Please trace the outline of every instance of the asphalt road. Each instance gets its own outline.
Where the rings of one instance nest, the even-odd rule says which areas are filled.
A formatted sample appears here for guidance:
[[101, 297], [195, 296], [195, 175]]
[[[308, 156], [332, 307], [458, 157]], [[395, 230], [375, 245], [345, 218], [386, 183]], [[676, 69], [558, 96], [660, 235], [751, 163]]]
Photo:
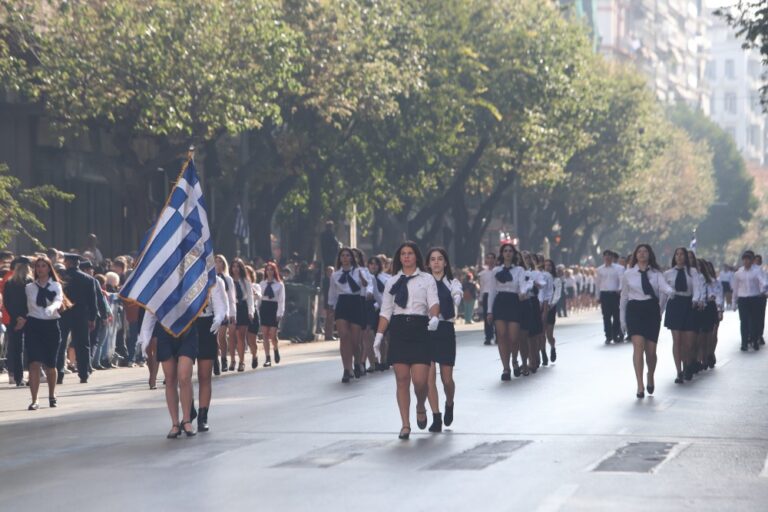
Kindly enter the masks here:
[[366, 377], [343, 386], [335, 342], [285, 346], [281, 366], [214, 378], [214, 397], [209, 419], [213, 431], [189, 439], [165, 440], [170, 424], [161, 390], [149, 391], [145, 368], [99, 371], [88, 385], [79, 385], [71, 375], [58, 391], [60, 407], [28, 412], [29, 391], [0, 385], [0, 511], [52, 506], [60, 510], [93, 511], [238, 510], [322, 511], [353, 510], [494, 510], [768, 511], [768, 351], [740, 353], [737, 316], [728, 312], [722, 326], [717, 368], [695, 377], [693, 382], [675, 386], [670, 334], [664, 332], [660, 344], [655, 396], [636, 400], [630, 344], [604, 346], [598, 314], [592, 313], [562, 323], [557, 329], [558, 362], [532, 376], [501, 383], [497, 348], [483, 345], [481, 331], [463, 328], [460, 334], [455, 378], [457, 382], [456, 420], [442, 435], [418, 431], [413, 413], [411, 441], [398, 441], [399, 421], [391, 372]]

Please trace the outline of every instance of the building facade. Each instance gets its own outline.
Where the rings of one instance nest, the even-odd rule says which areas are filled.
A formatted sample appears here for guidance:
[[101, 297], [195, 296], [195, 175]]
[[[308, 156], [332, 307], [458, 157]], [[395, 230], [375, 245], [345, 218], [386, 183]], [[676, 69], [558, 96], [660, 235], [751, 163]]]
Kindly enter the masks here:
[[671, 104], [682, 102], [707, 113], [710, 103], [708, 87], [704, 76], [709, 54], [709, 42], [706, 35], [710, 21], [703, 8], [701, 0], [595, 0], [597, 5], [597, 31], [599, 35], [601, 53], [612, 60], [633, 65], [648, 77], [650, 86], [662, 103]]
[[734, 30], [726, 25], [722, 19], [713, 17], [712, 26], [709, 35], [711, 46], [711, 57], [707, 66], [706, 75], [712, 93], [710, 103], [710, 117], [732, 137], [745, 159], [760, 165], [766, 165], [766, 123], [768, 119], [762, 109], [759, 90], [765, 74], [759, 53], [755, 50], [742, 48], [742, 40], [736, 37]]

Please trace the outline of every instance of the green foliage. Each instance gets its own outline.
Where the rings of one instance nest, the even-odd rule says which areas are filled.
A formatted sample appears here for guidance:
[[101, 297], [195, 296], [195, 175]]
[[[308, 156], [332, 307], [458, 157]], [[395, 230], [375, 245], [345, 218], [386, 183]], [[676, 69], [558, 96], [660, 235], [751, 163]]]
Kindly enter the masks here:
[[13, 238], [19, 235], [29, 238], [39, 249], [45, 248], [34, 235], [45, 230], [45, 226], [41, 223], [33, 210], [48, 210], [50, 200], [71, 201], [75, 196], [60, 191], [51, 185], [46, 185], [30, 188], [23, 188], [19, 179], [9, 174], [7, 165], [0, 163], [0, 247], [7, 247]]

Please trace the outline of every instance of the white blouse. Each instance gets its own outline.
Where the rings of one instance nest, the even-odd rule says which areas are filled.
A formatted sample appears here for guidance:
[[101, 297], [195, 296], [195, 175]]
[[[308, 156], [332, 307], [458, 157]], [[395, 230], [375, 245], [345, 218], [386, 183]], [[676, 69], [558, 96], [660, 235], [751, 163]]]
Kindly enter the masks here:
[[398, 282], [399, 278], [403, 275], [402, 270], [387, 281], [383, 295], [381, 311], [379, 315], [389, 321], [393, 315], [409, 315], [428, 316], [430, 309], [434, 306], [439, 304], [436, 281], [432, 275], [428, 273], [417, 270], [411, 276], [415, 276], [407, 282], [408, 292], [408, 301], [405, 309], [394, 303], [394, 295], [390, 292], [394, 284]]
[[709, 282], [711, 283], [705, 285], [705, 300], [708, 302], [715, 302], [717, 307], [718, 311], [722, 312], [724, 308], [724, 297], [722, 283], [716, 279]]
[[[241, 279], [239, 283], [244, 299], [247, 305], [247, 310], [249, 317], [253, 317], [255, 310], [255, 303], [254, 296], [252, 290], [252, 284], [249, 280], [245, 279]], [[238, 286], [236, 282], [235, 287]]]
[[[444, 319], [441, 313], [439, 316], [439, 320], [444, 321], [455, 322], [456, 316], [456, 309], [463, 299], [463, 288], [461, 282], [454, 278], [453, 280], [449, 280], [447, 276], [443, 276], [442, 282], [444, 283], [449, 290], [453, 304], [454, 310], [454, 317], [450, 319]], [[438, 296], [438, 304], [439, 302], [439, 294]], [[435, 280], [435, 281], [437, 285], [437, 280]]]
[[272, 298], [267, 297], [265, 293], [269, 281], [265, 279], [260, 283], [262, 295], [261, 302], [277, 302], [278, 306], [276, 317], [281, 318], [284, 316], [285, 304], [285, 298], [284, 287], [282, 282], [272, 281], [272, 289], [274, 293], [274, 297]]
[[[358, 291], [353, 292], [348, 281], [340, 284], [339, 280], [343, 274], [343, 269], [337, 270], [331, 275], [328, 298], [328, 303], [333, 309], [338, 301], [339, 295], [359, 295], [364, 297], [369, 293], [373, 294], [373, 283], [364, 274], [369, 274], [367, 270], [363, 272], [360, 267], [354, 267], [349, 270], [348, 278], [354, 280], [359, 287]], [[366, 285], [362, 284], [365, 279]]]
[[36, 280], [26, 285], [25, 290], [27, 301], [27, 316], [42, 320], [54, 320], [60, 318], [59, 310], [63, 302], [63, 291], [60, 283], [49, 279], [47, 284], [48, 290], [55, 293], [53, 300], [46, 299], [47, 306], [44, 308], [37, 305], [37, 298], [39, 287]]
[[[690, 268], [690, 273], [684, 268], [684, 273], [686, 277], [686, 283], [687, 291], [683, 292], [677, 292], [676, 295], [688, 297], [692, 297], [694, 302], [702, 302], [703, 290], [703, 276], [694, 268]], [[667, 283], [674, 289], [678, 269], [674, 267], [664, 272], [664, 277]]]
[[553, 298], [555, 291], [555, 278], [548, 272], [544, 271], [540, 273], [543, 284], [540, 289], [541, 291], [539, 296], [541, 304], [554, 304]]
[[228, 298], [224, 282], [222, 278], [217, 275], [215, 284], [211, 289], [209, 299], [207, 304], [200, 316], [205, 317], [214, 317], [214, 322], [221, 324], [228, 315], [229, 317]]
[[[620, 300], [620, 320], [622, 325], [626, 325], [626, 308], [629, 301], [642, 301], [654, 299], [643, 291], [641, 273], [637, 265], [624, 272], [622, 279], [622, 284]], [[660, 271], [650, 268], [648, 270], [648, 279], [659, 301], [660, 307], [663, 312], [667, 298], [676, 295], [674, 288], [669, 285]]]
[[488, 312], [493, 311], [493, 305], [497, 294], [503, 292], [521, 294], [526, 294], [530, 289], [533, 284], [532, 281], [525, 279], [526, 270], [519, 266], [510, 267], [509, 271], [512, 276], [512, 280], [505, 283], [501, 283], [496, 279], [496, 275], [503, 270], [504, 266], [497, 266], [492, 272], [494, 278], [491, 282], [489, 291], [488, 304]]
[[236, 292], [233, 279], [230, 275], [226, 274], [220, 274], [219, 277], [221, 277], [225, 284], [225, 289], [228, 299], [228, 316], [234, 317], [236, 313]]
[[378, 279], [385, 287], [388, 280], [392, 278], [388, 273], [382, 272], [376, 276], [372, 276], [373, 297], [375, 302], [374, 307], [379, 310], [383, 301], [383, 292], [379, 291], [377, 282], [374, 280]]

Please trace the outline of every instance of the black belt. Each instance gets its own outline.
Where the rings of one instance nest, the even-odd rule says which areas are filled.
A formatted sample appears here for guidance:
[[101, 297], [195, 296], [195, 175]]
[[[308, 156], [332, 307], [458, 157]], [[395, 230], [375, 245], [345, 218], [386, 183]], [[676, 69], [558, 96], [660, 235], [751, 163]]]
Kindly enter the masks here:
[[428, 317], [424, 315], [393, 315], [393, 320], [395, 319], [399, 319], [406, 322], [419, 321], [423, 321], [428, 319]]

